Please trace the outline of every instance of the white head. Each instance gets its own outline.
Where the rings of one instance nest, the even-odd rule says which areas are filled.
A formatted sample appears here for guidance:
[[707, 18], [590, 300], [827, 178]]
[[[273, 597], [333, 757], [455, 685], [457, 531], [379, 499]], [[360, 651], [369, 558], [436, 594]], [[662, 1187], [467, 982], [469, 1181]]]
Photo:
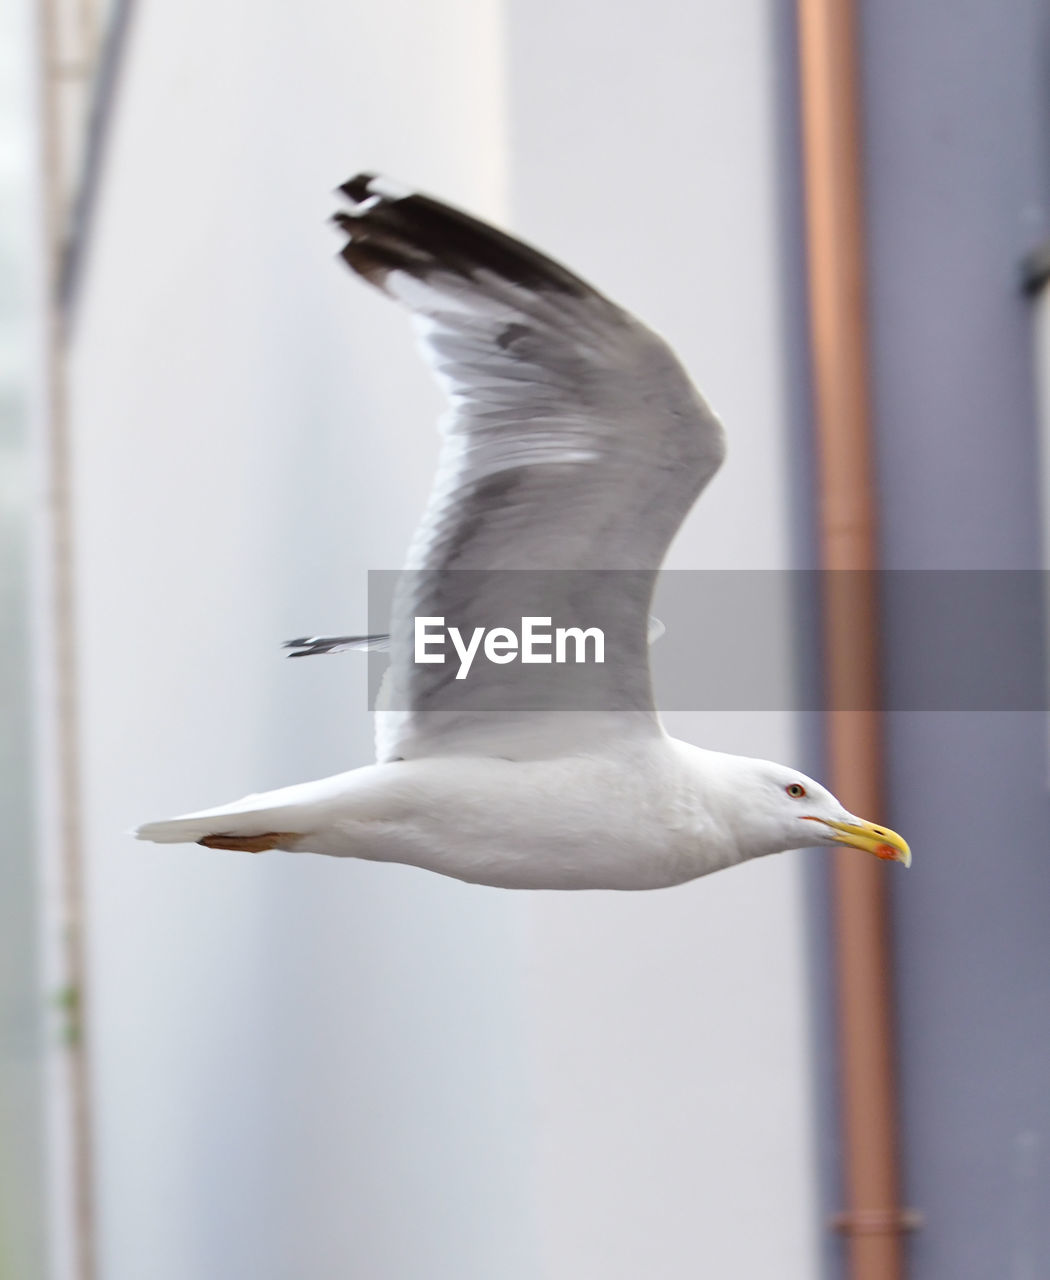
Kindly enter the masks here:
[[723, 817], [736, 838], [744, 858], [817, 845], [847, 845], [863, 850], [885, 860], [894, 860], [910, 867], [911, 855], [907, 842], [897, 833], [852, 814], [823, 786], [799, 771], [773, 762], [736, 756], [724, 756], [728, 803], [722, 805]]

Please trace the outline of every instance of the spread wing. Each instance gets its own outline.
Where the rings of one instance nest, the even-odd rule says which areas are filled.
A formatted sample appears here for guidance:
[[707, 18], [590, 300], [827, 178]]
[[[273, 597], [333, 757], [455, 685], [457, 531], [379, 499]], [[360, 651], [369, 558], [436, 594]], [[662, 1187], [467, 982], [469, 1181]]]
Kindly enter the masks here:
[[[341, 187], [350, 204], [333, 219], [349, 238], [341, 254], [352, 270], [411, 309], [421, 335], [424, 353], [450, 397], [438, 472], [395, 599], [384, 712], [377, 727], [379, 759], [463, 752], [517, 756], [565, 750], [568, 711], [632, 711], [640, 731], [658, 731], [649, 682], [646, 623], [655, 575], [676, 529], [724, 457], [723, 430], [663, 340], [571, 272], [515, 238], [430, 197], [401, 191], [383, 179], [361, 174]], [[501, 625], [531, 613], [582, 621], [604, 630], [607, 656], [602, 669], [586, 664], [540, 671], [555, 701], [537, 704], [535, 681], [519, 682], [520, 671], [481, 659], [466, 680], [456, 680], [456, 666], [414, 662], [412, 619], [441, 616], [464, 627]], [[573, 733], [583, 737], [607, 731], [590, 713], [573, 720]]]

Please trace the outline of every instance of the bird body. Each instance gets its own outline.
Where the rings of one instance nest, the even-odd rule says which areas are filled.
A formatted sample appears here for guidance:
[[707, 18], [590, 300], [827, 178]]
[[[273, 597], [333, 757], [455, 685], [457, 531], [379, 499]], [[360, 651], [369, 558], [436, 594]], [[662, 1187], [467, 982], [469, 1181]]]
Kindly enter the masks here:
[[[724, 457], [725, 431], [662, 339], [578, 277], [522, 242], [440, 202], [361, 174], [340, 188], [350, 205], [333, 219], [349, 238], [341, 254], [354, 272], [411, 309], [426, 356], [450, 397], [437, 476], [395, 596], [390, 637], [311, 637], [291, 643], [296, 657], [350, 647], [389, 648], [390, 662], [376, 719], [377, 764], [140, 828], [140, 839], [258, 852], [275, 849], [405, 863], [468, 881], [508, 888], [640, 890], [674, 885], [755, 857], [816, 844], [849, 844], [898, 862], [911, 860], [903, 838], [852, 815], [821, 785], [783, 765], [700, 749], [667, 736], [652, 701], [647, 643], [660, 627], [648, 615], [656, 574], [673, 535]], [[555, 700], [545, 700], [543, 679], [516, 683], [509, 668], [496, 660], [474, 664], [468, 681], [417, 656], [412, 625], [421, 618], [456, 618], [458, 633], [472, 635], [509, 617], [561, 610], [601, 623], [610, 655], [600, 670], [586, 663], [561, 672]]]
[[[269, 847], [416, 865], [465, 881], [506, 888], [642, 890], [676, 885], [764, 853], [820, 842], [817, 832], [800, 824], [796, 833], [771, 827], [765, 841], [740, 815], [761, 813], [763, 798], [778, 799], [780, 776], [798, 778], [797, 772], [765, 761], [767, 772], [755, 773], [756, 760], [706, 750], [661, 734], [609, 743], [600, 751], [515, 761], [487, 756], [454, 755], [367, 766], [337, 776], [250, 797], [238, 803], [139, 831], [142, 838], [163, 841], [209, 841], [217, 827], [239, 839], [286, 833]], [[750, 805], [742, 810], [743, 791], [752, 786]]]

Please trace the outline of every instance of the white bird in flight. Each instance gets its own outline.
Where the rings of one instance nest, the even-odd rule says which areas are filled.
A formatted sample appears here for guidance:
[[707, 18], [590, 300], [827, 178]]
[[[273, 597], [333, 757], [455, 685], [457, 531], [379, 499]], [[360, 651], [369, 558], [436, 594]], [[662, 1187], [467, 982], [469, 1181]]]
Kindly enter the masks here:
[[[662, 339], [570, 271], [518, 240], [441, 202], [364, 173], [341, 186], [349, 205], [333, 219], [349, 238], [341, 254], [354, 272], [410, 308], [420, 330], [424, 352], [450, 396], [438, 473], [395, 600], [385, 705], [376, 715], [376, 764], [139, 828], [139, 839], [257, 852], [273, 849], [409, 864], [471, 882], [511, 888], [641, 890], [673, 885], [767, 854], [816, 845], [848, 845], [910, 866], [910, 850], [901, 836], [852, 814], [821, 784], [782, 764], [698, 748], [666, 734], [652, 700], [646, 641], [653, 583], [670, 541], [724, 457], [723, 429]], [[453, 668], [414, 660], [413, 618], [462, 616], [500, 623], [516, 603], [516, 570], [589, 575], [588, 605], [605, 626], [607, 650], [600, 702], [593, 702], [594, 663], [559, 668], [558, 700], [537, 705], [512, 682], [511, 668], [498, 660], [475, 662], [468, 680], [456, 680]], [[353, 637], [296, 641], [298, 654], [351, 646]]]

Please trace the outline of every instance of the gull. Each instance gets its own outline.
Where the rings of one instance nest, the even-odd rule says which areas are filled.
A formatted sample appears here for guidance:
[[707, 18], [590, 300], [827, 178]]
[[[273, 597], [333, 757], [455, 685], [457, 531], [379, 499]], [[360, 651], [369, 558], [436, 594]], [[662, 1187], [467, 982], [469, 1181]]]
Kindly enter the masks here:
[[[656, 574], [675, 532], [724, 459], [724, 430], [664, 340], [575, 274], [523, 242], [449, 205], [374, 175], [361, 173], [338, 188], [347, 203], [332, 219], [347, 238], [341, 256], [355, 274], [409, 308], [424, 352], [450, 399], [436, 478], [395, 595], [390, 637], [306, 637], [292, 645], [298, 655], [350, 647], [389, 648], [390, 661], [376, 718], [376, 763], [138, 828], [142, 840], [253, 852], [279, 850], [407, 864], [470, 882], [506, 888], [640, 890], [671, 886], [765, 855], [819, 845], [845, 845], [910, 866], [911, 854], [902, 836], [850, 813], [825, 787], [788, 765], [701, 748], [667, 735], [653, 703], [648, 662], [649, 610]], [[412, 637], [419, 620], [464, 617], [492, 628], [534, 595], [523, 587], [537, 571], [559, 604], [571, 603], [602, 621], [608, 651], [605, 662], [530, 669], [522, 685], [504, 658], [476, 661], [465, 680], [451, 666], [420, 660]], [[548, 678], [557, 694], [542, 696]]]

